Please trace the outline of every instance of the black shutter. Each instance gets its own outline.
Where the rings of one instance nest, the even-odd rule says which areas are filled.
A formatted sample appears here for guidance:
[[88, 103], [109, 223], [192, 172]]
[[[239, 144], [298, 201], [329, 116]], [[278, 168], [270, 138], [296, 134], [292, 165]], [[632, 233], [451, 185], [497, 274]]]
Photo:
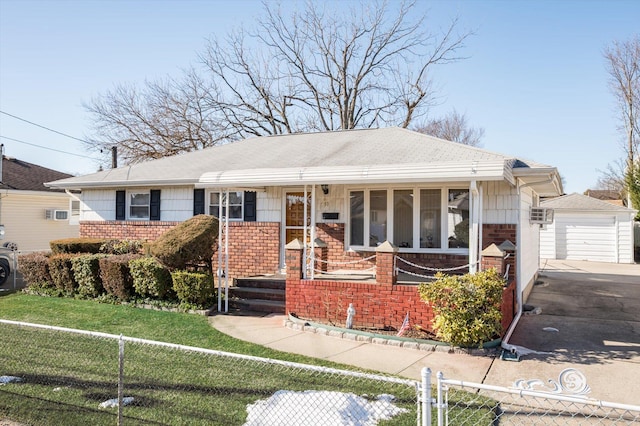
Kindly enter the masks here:
[[116, 220], [126, 220], [126, 191], [121, 190], [116, 192], [116, 204], [115, 208], [116, 216]]
[[256, 192], [244, 191], [244, 221], [252, 222], [257, 220], [256, 205]]
[[160, 221], [160, 200], [161, 190], [150, 190], [150, 221]]
[[194, 189], [193, 215], [205, 214], [205, 189]]

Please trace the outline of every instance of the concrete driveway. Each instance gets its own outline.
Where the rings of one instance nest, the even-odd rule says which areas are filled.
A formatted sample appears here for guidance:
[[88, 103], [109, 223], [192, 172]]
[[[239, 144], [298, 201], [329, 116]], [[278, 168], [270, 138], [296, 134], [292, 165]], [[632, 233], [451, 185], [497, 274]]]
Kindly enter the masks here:
[[584, 374], [591, 389], [588, 397], [614, 402], [640, 405], [640, 265], [625, 265], [557, 260], [541, 263], [541, 277], [526, 303], [542, 310], [538, 315], [523, 315], [508, 343], [525, 347], [542, 353], [523, 356], [519, 362], [495, 360], [488, 372], [485, 383], [508, 386], [518, 379], [557, 379], [560, 372], [565, 368], [576, 368]]

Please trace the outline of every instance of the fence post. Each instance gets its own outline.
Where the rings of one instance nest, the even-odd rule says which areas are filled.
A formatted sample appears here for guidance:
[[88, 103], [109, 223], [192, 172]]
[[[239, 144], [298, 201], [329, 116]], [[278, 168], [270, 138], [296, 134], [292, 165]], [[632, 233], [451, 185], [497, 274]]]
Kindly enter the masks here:
[[444, 413], [445, 405], [443, 401], [442, 388], [442, 382], [441, 382], [444, 378], [443, 372], [437, 372], [437, 398], [438, 426], [443, 426], [444, 422]]
[[430, 368], [426, 367], [421, 370], [422, 380], [422, 405], [421, 409], [422, 413], [422, 426], [431, 426], [431, 377], [432, 373]]
[[117, 396], [118, 400], [118, 414], [117, 425], [122, 426], [123, 416], [122, 409], [123, 411], [124, 373], [124, 339], [121, 333], [119, 340], [119, 371]]

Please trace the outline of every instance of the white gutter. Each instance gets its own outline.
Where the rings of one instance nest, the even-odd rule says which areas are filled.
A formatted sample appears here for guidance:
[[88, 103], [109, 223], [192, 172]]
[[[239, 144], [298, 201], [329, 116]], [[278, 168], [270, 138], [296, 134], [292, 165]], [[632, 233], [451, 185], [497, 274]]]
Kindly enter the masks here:
[[508, 177], [506, 171], [504, 161], [478, 162], [465, 161], [465, 162], [395, 164], [356, 166], [269, 168], [221, 171], [204, 173], [197, 182], [202, 185], [213, 186], [260, 186], [295, 185], [321, 183], [326, 184], [391, 183], [429, 182], [484, 180], [503, 180]]

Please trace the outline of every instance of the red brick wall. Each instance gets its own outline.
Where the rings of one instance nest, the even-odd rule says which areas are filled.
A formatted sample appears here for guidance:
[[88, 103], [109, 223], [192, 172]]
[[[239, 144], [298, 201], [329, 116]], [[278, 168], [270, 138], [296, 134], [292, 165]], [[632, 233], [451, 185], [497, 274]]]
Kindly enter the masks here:
[[319, 321], [325, 321], [333, 323], [338, 326], [344, 326], [346, 319], [346, 313], [349, 303], [353, 303], [356, 313], [354, 319], [354, 326], [378, 328], [388, 327], [399, 328], [408, 312], [410, 317], [410, 325], [418, 324], [430, 329], [433, 317], [433, 313], [430, 307], [421, 301], [415, 285], [400, 285], [388, 286], [370, 283], [310, 280], [288, 280], [286, 288], [286, 309], [288, 313], [294, 313], [302, 318]]
[[[228, 274], [229, 278], [247, 277], [264, 274], [273, 274], [279, 271], [280, 255], [280, 224], [276, 222], [229, 222], [229, 265]], [[218, 257], [217, 247], [213, 257], [213, 269], [217, 271]]]
[[181, 222], [152, 221], [82, 221], [80, 224], [80, 237], [99, 238], [128, 239], [152, 241], [156, 239], [165, 232], [177, 225]]
[[[483, 234], [482, 232], [483, 240], [483, 249], [494, 243], [498, 246], [506, 240], [511, 241], [515, 246], [516, 242], [517, 224], [483, 224]], [[506, 263], [509, 264], [509, 281], [516, 279], [516, 257], [514, 253], [506, 259]]]
[[[287, 279], [286, 292], [286, 311], [299, 317], [313, 321], [328, 322], [338, 326], [344, 326], [346, 319], [346, 312], [350, 302], [355, 307], [354, 327], [382, 328], [386, 327], [399, 328], [408, 312], [411, 326], [420, 325], [432, 331], [432, 322], [434, 315], [430, 306], [420, 299], [417, 285], [398, 285], [388, 286], [372, 283]], [[503, 290], [502, 316], [502, 336], [507, 331], [515, 315], [515, 280]]]

